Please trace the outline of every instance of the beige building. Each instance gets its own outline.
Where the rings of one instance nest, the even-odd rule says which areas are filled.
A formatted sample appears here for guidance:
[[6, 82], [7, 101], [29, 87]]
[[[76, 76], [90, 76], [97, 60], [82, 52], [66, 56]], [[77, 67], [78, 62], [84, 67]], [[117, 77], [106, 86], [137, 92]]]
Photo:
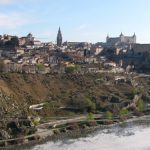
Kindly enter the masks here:
[[16, 52], [17, 56], [20, 56], [24, 54], [25, 52], [25, 50], [20, 48], [19, 48], [15, 50], [17, 51]]
[[109, 34], [106, 38], [106, 43], [107, 47], [116, 47], [126, 45], [136, 44], [136, 35], [135, 34], [132, 36], [125, 36], [121, 33], [119, 37], [109, 37]]

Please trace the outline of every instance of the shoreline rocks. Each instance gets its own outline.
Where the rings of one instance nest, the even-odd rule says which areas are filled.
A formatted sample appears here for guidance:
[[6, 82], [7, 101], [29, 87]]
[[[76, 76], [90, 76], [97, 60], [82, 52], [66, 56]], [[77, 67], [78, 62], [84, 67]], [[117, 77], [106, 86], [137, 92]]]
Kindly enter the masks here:
[[43, 132], [39, 133], [26, 137], [23, 137], [19, 139], [15, 140], [17, 141], [13, 140], [3, 141], [3, 145], [0, 144], [0, 145], [4, 147], [0, 147], [0, 149], [17, 150], [17, 149], [19, 150], [21, 146], [21, 149], [28, 149], [32, 147], [37, 145], [38, 144], [43, 144], [46, 142], [50, 141], [55, 142], [59, 140], [62, 140], [70, 138], [75, 138], [84, 137], [91, 133], [96, 132], [94, 131], [100, 130], [111, 127], [122, 124], [122, 123], [134, 121], [138, 120], [146, 116], [141, 116], [143, 117], [134, 118], [121, 122], [114, 122], [113, 124], [101, 125], [97, 123], [97, 125], [95, 126], [84, 126], [84, 129], [83, 126], [78, 126], [78, 128], [71, 129], [69, 130], [64, 128], [54, 129], [50, 129], [42, 133]]

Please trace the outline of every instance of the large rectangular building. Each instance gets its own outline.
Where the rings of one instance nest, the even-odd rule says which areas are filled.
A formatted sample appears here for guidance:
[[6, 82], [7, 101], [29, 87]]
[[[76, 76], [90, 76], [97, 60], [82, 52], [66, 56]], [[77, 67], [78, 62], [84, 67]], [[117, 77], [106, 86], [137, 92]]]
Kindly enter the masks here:
[[111, 48], [115, 48], [120, 47], [127, 46], [131, 45], [136, 44], [136, 35], [135, 34], [132, 36], [125, 36], [121, 33], [119, 37], [111, 37], [107, 36], [106, 41], [106, 46]]

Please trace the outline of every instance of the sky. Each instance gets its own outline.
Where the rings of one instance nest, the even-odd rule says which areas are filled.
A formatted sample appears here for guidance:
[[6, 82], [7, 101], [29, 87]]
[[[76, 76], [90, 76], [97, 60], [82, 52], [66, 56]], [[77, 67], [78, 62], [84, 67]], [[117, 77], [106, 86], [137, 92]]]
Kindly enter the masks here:
[[136, 33], [138, 43], [150, 43], [150, 0], [0, 0], [0, 34], [8, 34], [20, 36], [26, 36], [30, 32], [38, 39], [42, 41], [51, 41], [55, 42], [59, 26], [60, 25], [63, 36], [63, 41], [76, 41], [99, 42], [105, 42], [107, 34], [111, 37], [115, 37], [119, 36], [121, 32], [125, 35], [130, 36]]

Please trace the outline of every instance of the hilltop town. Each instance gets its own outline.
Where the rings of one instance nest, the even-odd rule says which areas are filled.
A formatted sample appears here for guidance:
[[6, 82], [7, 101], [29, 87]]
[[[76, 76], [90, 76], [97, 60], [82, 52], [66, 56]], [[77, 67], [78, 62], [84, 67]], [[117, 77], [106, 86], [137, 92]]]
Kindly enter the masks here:
[[33, 74], [40, 73], [38, 74], [57, 73], [69, 73], [67, 72], [76, 73], [88, 73], [88, 72], [92, 73], [109, 71], [114, 72], [138, 71], [139, 72], [149, 72], [149, 60], [150, 44], [140, 44], [136, 43], [136, 35], [134, 34], [131, 36], [124, 36], [122, 32], [118, 37], [110, 37], [107, 34], [106, 42], [99, 42], [94, 44], [86, 42], [71, 42], [67, 41], [63, 42], [63, 36], [61, 32], [60, 27], [57, 35], [57, 43], [47, 42], [42, 42], [38, 40], [30, 33], [24, 37], [19, 37], [10, 35], [6, 35], [0, 36], [0, 72], [6, 72], [29, 73]]
[[150, 75], [147, 74], [150, 72], [150, 44], [136, 44], [136, 35], [128, 36], [124, 36], [122, 32], [119, 37], [106, 37], [106, 42], [99, 42], [94, 44], [86, 42], [63, 42], [63, 37], [60, 28], [59, 28], [57, 36], [57, 44], [51, 42], [45, 43], [39, 41], [30, 33], [25, 37], [20, 37], [8, 35], [4, 35], [0, 37], [0, 118], [0, 148], [17, 144], [25, 144], [34, 141], [40, 141], [48, 137], [55, 138], [63, 134], [67, 134], [73, 131], [80, 130], [87, 130], [99, 127], [103, 127], [124, 121], [128, 119], [132, 119], [137, 116], [149, 115], [150, 111]]

